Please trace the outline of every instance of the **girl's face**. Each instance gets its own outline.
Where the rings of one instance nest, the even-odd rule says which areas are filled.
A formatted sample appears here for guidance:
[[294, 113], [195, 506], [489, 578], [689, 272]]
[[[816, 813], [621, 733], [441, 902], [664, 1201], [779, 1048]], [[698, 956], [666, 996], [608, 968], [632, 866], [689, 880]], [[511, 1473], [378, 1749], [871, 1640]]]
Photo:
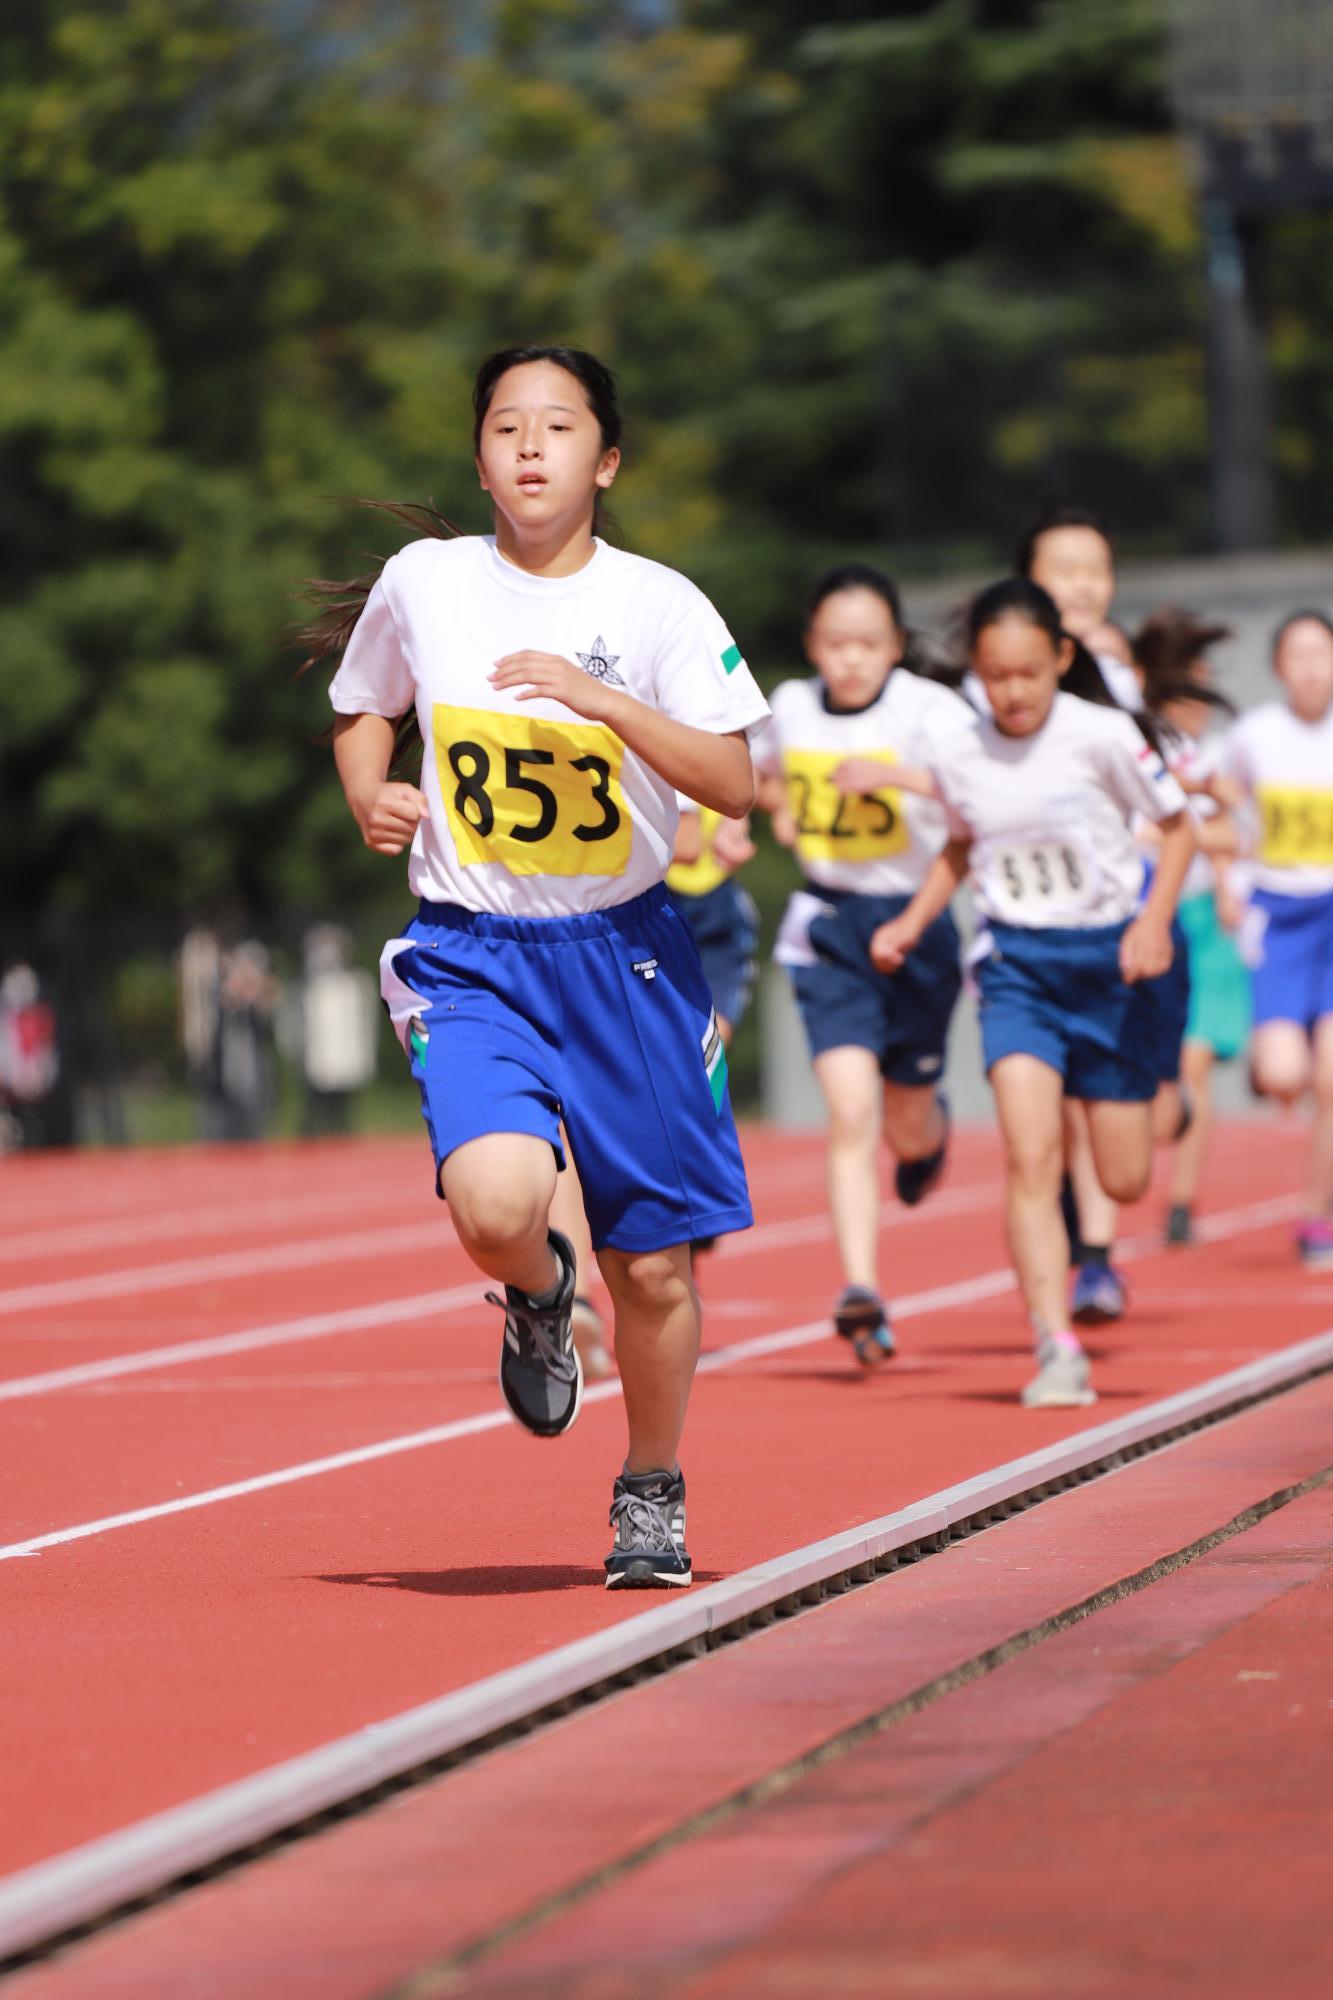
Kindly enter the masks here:
[[869, 587], [859, 586], [833, 592], [821, 601], [805, 631], [805, 644], [808, 658], [826, 684], [832, 706], [843, 711], [867, 706], [877, 698], [904, 650], [904, 637], [883, 597]]
[[621, 459], [618, 447], [604, 448], [600, 428], [578, 379], [550, 361], [524, 363], [507, 370], [497, 381], [483, 422], [476, 462], [482, 488], [491, 494], [497, 510], [519, 535], [544, 536], [575, 524], [582, 515], [591, 515], [597, 492], [612, 485]]
[[1333, 636], [1318, 619], [1300, 619], [1285, 631], [1275, 658], [1275, 671], [1285, 687], [1291, 708], [1298, 717], [1311, 724], [1321, 721], [1333, 702]]
[[1098, 530], [1084, 526], [1063, 526], [1047, 530], [1037, 540], [1030, 567], [1031, 580], [1042, 586], [1054, 600], [1066, 631], [1087, 645], [1106, 620], [1114, 594], [1115, 582], [1111, 548]]
[[[1160, 711], [1162, 719], [1170, 728], [1196, 741], [1205, 735], [1212, 710], [1206, 701], [1191, 701], [1186, 697], [1164, 703]], [[1198, 658], [1190, 663], [1184, 676], [1187, 680], [1205, 690], [1211, 689], [1213, 685], [1212, 671], [1206, 659]]]
[[1049, 717], [1060, 681], [1073, 659], [1074, 647], [1068, 638], [1057, 645], [1043, 629], [1015, 611], [982, 628], [971, 651], [971, 665], [984, 684], [998, 729], [1007, 736], [1027, 737], [1041, 729]]

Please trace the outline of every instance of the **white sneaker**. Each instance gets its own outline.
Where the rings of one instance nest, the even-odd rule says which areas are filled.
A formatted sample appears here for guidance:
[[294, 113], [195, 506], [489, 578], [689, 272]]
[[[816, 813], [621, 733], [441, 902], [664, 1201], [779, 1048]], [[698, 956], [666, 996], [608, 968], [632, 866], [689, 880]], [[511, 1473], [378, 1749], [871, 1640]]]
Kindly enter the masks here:
[[1096, 1393], [1091, 1384], [1089, 1359], [1081, 1348], [1048, 1338], [1037, 1346], [1038, 1373], [1021, 1391], [1021, 1402], [1027, 1408], [1081, 1407], [1096, 1403]]

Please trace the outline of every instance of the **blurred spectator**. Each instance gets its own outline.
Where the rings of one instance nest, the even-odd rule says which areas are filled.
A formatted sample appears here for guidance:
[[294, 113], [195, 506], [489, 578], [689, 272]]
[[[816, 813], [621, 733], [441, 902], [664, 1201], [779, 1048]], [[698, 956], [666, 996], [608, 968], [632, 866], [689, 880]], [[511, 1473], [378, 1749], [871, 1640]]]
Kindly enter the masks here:
[[60, 1056], [55, 1011], [42, 994], [39, 978], [31, 966], [22, 962], [9, 967], [0, 981], [0, 1150], [18, 1146], [31, 1147], [55, 1142], [49, 1129], [43, 1111], [55, 1091], [60, 1075]]
[[374, 1077], [379, 1009], [375, 984], [369, 972], [349, 965], [350, 941], [344, 930], [332, 925], [319, 925], [307, 932], [304, 941], [304, 975], [301, 999], [301, 1052], [306, 1088], [303, 1130], [309, 1137], [348, 1130], [351, 1095]]
[[182, 1032], [189, 1068], [202, 1102], [203, 1137], [231, 1141], [260, 1139], [268, 1128], [274, 1104], [272, 1021], [279, 990], [265, 947], [250, 939], [224, 949], [210, 930], [197, 928], [185, 937], [180, 956]]

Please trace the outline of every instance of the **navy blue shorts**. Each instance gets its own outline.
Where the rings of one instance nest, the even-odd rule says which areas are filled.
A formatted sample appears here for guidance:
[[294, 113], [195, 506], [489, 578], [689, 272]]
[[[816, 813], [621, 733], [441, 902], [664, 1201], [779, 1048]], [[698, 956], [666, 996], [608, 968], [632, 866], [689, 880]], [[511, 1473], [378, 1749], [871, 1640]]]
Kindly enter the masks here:
[[961, 988], [960, 940], [951, 914], [947, 911], [931, 925], [899, 971], [888, 975], [876, 969], [869, 956], [870, 937], [879, 926], [901, 914], [911, 899], [905, 896], [872, 896], [816, 888], [811, 891], [834, 908], [831, 914], [815, 916], [808, 934], [819, 963], [792, 969], [792, 982], [813, 1058], [842, 1045], [864, 1047], [875, 1055], [884, 1079], [905, 1086], [929, 1086], [944, 1068], [949, 1022]]
[[753, 1219], [712, 1004], [691, 935], [660, 885], [619, 907], [567, 918], [529, 919], [471, 912], [454, 905], [428, 903], [381, 960], [384, 997], [409, 1052], [438, 1169], [457, 1147], [489, 1133], [525, 1133], [547, 1140], [564, 1166], [558, 1127], [562, 1120], [578, 1167], [593, 1244], [632, 1252], [657, 1250], [750, 1227]]
[[1173, 960], [1167, 972], [1154, 979], [1143, 982], [1143, 989], [1150, 999], [1153, 1010], [1157, 1076], [1160, 1083], [1178, 1083], [1180, 1075], [1182, 1051], [1190, 1015], [1191, 981], [1189, 942], [1178, 916], [1173, 921], [1171, 931]]
[[1085, 929], [1027, 929], [993, 922], [991, 952], [976, 966], [984, 1060], [988, 1074], [1001, 1059], [1018, 1053], [1034, 1056], [1061, 1074], [1067, 1097], [1092, 1102], [1150, 1102], [1157, 1091], [1160, 1031], [1159, 1010], [1144, 984], [1127, 985], [1119, 970], [1119, 947], [1127, 924]]
[[1333, 895], [1287, 896], [1258, 889], [1251, 901], [1265, 916], [1260, 962], [1254, 968], [1252, 979], [1254, 1025], [1277, 1020], [1292, 1021], [1311, 1033], [1319, 1020], [1333, 1013]]
[[733, 1028], [738, 1026], [748, 1006], [754, 982], [758, 924], [757, 913], [752, 899], [736, 880], [730, 878], [704, 894], [693, 895], [667, 889], [670, 902], [691, 928], [717, 1014]]

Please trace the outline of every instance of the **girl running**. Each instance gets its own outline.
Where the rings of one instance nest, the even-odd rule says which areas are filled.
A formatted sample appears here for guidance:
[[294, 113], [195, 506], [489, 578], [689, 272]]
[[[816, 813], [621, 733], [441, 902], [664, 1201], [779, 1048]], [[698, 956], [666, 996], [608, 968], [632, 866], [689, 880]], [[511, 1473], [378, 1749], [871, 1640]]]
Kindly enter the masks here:
[[[1228, 897], [1228, 871], [1240, 848], [1240, 833], [1229, 807], [1238, 790], [1220, 771], [1222, 738], [1206, 734], [1218, 711], [1234, 716], [1232, 705], [1215, 689], [1208, 648], [1231, 635], [1229, 629], [1169, 607], [1150, 615], [1134, 638], [1135, 660], [1142, 678], [1145, 708], [1160, 724], [1168, 764], [1191, 802], [1198, 848], [1186, 878], [1173, 935], [1175, 954], [1170, 972], [1152, 985], [1160, 1000], [1162, 1086], [1154, 1110], [1157, 1142], [1177, 1142], [1165, 1241], [1179, 1246], [1193, 1241], [1193, 1209], [1212, 1120], [1211, 1077], [1214, 1060], [1234, 1058], [1246, 1044], [1249, 1012], [1248, 979], [1235, 942], [1219, 919], [1219, 899]], [[1156, 829], [1145, 825], [1143, 838], [1149, 881], [1156, 859]], [[1226, 905], [1234, 929], [1237, 913], [1233, 897]]]
[[1316, 1102], [1311, 1165], [1311, 1214], [1297, 1236], [1301, 1260], [1312, 1270], [1333, 1267], [1333, 624], [1324, 613], [1309, 611], [1287, 618], [1273, 641], [1273, 664], [1287, 697], [1244, 715], [1233, 730], [1227, 752], [1228, 768], [1255, 802], [1260, 822], [1253, 906], [1262, 928], [1258, 962], [1253, 971], [1252, 1069], [1257, 1089], [1284, 1104], [1296, 1104], [1309, 1090]]
[[914, 895], [946, 836], [940, 805], [905, 788], [927, 782], [922, 770], [936, 735], [964, 725], [970, 712], [958, 696], [912, 670], [897, 592], [891, 580], [873, 567], [850, 563], [821, 577], [809, 600], [804, 644], [816, 676], [783, 683], [772, 696], [773, 719], [755, 753], [762, 774], [760, 800], [772, 813], [776, 838], [793, 848], [810, 887], [791, 896], [775, 956], [789, 968], [827, 1114], [828, 1195], [846, 1284], [832, 1311], [835, 1328], [868, 1367], [894, 1354], [895, 1342], [878, 1270], [880, 1141], [885, 1138], [897, 1159], [896, 1192], [909, 1207], [922, 1201], [943, 1172], [948, 1138], [948, 1107], [938, 1085], [944, 1066], [948, 1024], [961, 984], [958, 934], [942, 904], [906, 974], [889, 980], [870, 961], [870, 937]]
[[[628, 1456], [613, 1489], [608, 1587], [689, 1584], [679, 1446], [699, 1340], [699, 1311], [688, 1262], [691, 1237], [749, 1227], [752, 1212], [727, 1095], [725, 1057], [693, 942], [661, 886], [675, 837], [677, 787], [730, 818], [749, 809], [754, 785], [746, 733], [768, 713], [735, 642], [706, 598], [676, 572], [612, 548], [595, 535], [597, 503], [620, 467], [620, 420], [612, 374], [581, 349], [524, 346], [485, 361], [474, 386], [476, 466], [495, 513], [494, 535], [415, 540], [391, 559], [368, 592], [332, 685], [336, 761], [351, 812], [372, 851], [394, 856], [410, 845], [409, 879], [419, 912], [382, 953], [382, 991], [420, 1088], [440, 1192], [472, 1261], [504, 1287], [500, 1386], [514, 1419], [539, 1438], [563, 1434], [578, 1416], [584, 1378], [571, 1334], [574, 1258], [549, 1218], [565, 1130], [579, 1163], [592, 1235], [611, 1297], [629, 1430]], [[419, 786], [390, 779], [397, 723], [414, 709], [426, 747]], [[326, 652], [352, 621], [331, 614], [315, 641]]]
[[[1153, 1013], [1142, 983], [1168, 970], [1172, 913], [1195, 844], [1182, 792], [1137, 721], [1111, 707], [1094, 663], [1065, 632], [1050, 595], [1026, 578], [990, 586], [974, 603], [968, 621], [969, 662], [985, 686], [991, 711], [936, 744], [932, 770], [948, 816], [950, 839], [907, 909], [872, 937], [873, 962], [887, 972], [905, 971], [970, 868], [975, 906], [985, 925], [985, 953], [977, 966], [984, 1053], [1007, 1153], [1006, 1210], [1010, 1247], [1034, 1333], [1038, 1372], [1021, 1394], [1029, 1408], [1093, 1402], [1089, 1364], [1066, 1315], [1067, 1243], [1059, 1206], [1065, 1099], [1084, 1103], [1099, 1182], [1120, 1202], [1139, 1199], [1148, 1184], [1152, 1146], [1150, 1106], [1157, 1087]], [[1138, 813], [1158, 824], [1162, 842], [1152, 890], [1139, 908], [1142, 866], [1130, 823]]]

